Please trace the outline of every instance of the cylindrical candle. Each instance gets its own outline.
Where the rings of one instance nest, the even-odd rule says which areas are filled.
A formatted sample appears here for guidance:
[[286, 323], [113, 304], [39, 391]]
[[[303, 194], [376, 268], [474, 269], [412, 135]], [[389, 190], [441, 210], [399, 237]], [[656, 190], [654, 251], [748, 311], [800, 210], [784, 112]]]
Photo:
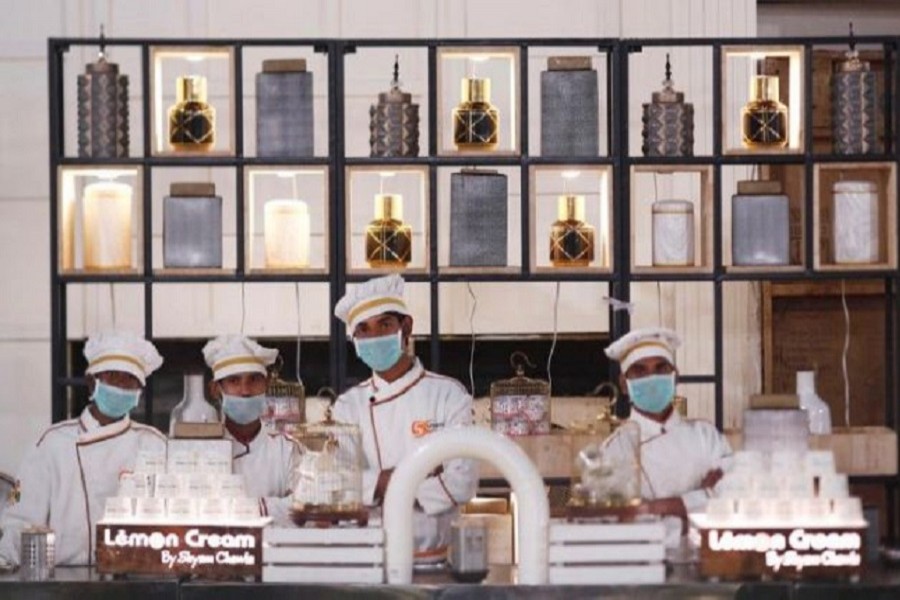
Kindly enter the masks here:
[[309, 266], [310, 242], [310, 219], [307, 205], [304, 201], [293, 199], [274, 199], [265, 203], [264, 229], [266, 268], [304, 268]]
[[879, 260], [879, 231], [878, 196], [876, 183], [866, 181], [839, 181], [833, 184], [834, 209], [833, 214], [834, 250], [836, 263], [873, 263]]
[[131, 268], [132, 203], [133, 192], [130, 185], [108, 181], [102, 181], [87, 185], [84, 190], [84, 220], [83, 224], [84, 252], [84, 268], [89, 269]]
[[694, 264], [694, 230], [693, 205], [690, 201], [678, 200], [663, 200], [652, 203], [652, 230], [653, 244], [652, 261], [654, 266], [690, 266]]

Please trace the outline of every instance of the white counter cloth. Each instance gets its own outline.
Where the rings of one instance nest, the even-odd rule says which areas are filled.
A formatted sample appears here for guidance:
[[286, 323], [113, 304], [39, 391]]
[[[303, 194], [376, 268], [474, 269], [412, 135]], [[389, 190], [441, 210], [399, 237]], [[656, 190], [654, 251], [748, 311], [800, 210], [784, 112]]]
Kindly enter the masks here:
[[292, 522], [290, 518], [291, 499], [295, 478], [295, 468], [299, 460], [299, 453], [296, 443], [286, 435], [278, 433], [272, 433], [261, 430], [248, 445], [236, 440], [226, 428], [225, 438], [232, 441], [233, 473], [243, 475], [246, 496], [259, 499], [261, 515], [273, 517], [273, 524], [277, 526], [290, 526]]
[[95, 563], [95, 525], [103, 516], [106, 498], [117, 495], [120, 475], [133, 470], [139, 452], [146, 451], [166, 455], [166, 438], [155, 428], [132, 422], [128, 416], [112, 424], [101, 426], [87, 407], [78, 418], [61, 422], [47, 429], [34, 446], [27, 450], [18, 474], [21, 488], [20, 501], [7, 509], [0, 524], [3, 534], [0, 544], [0, 558], [14, 564], [20, 563], [20, 531], [32, 525], [48, 526], [55, 531], [56, 565], [86, 565]]
[[[398, 380], [388, 383], [376, 375], [340, 396], [335, 404], [333, 416], [336, 421], [355, 424], [360, 427], [364, 454], [363, 500], [371, 506], [380, 471], [393, 468], [423, 442], [429, 432], [459, 426], [472, 426], [472, 398], [458, 381], [424, 370], [417, 358], [412, 368]], [[416, 558], [421, 561], [442, 556], [449, 540], [450, 524], [458, 513], [457, 506], [466, 502], [474, 496], [478, 484], [477, 463], [468, 459], [453, 459], [443, 463], [443, 473], [427, 478], [419, 487], [416, 494], [417, 507], [414, 513], [414, 527]]]

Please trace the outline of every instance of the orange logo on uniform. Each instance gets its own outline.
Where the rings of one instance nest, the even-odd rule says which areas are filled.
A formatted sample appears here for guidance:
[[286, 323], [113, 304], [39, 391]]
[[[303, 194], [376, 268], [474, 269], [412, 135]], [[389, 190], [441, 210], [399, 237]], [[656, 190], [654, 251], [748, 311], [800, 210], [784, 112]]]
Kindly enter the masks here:
[[428, 434], [432, 431], [432, 427], [430, 422], [426, 420], [420, 420], [412, 422], [411, 428], [412, 434], [416, 437], [420, 437], [424, 436]]

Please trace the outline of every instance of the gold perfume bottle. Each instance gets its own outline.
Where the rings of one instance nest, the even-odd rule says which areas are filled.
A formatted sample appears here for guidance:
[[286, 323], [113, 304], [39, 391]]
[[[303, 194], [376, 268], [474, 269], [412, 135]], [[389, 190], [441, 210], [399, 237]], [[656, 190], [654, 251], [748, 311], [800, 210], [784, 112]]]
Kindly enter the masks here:
[[550, 256], [551, 264], [555, 267], [587, 267], [594, 258], [595, 236], [594, 227], [584, 222], [585, 206], [585, 197], [580, 195], [563, 195], [558, 197], [558, 220], [551, 226], [550, 243]]
[[376, 194], [375, 199], [375, 219], [366, 227], [366, 260], [371, 268], [389, 268], [404, 267], [411, 261], [412, 239], [411, 227], [402, 222], [403, 213], [402, 196], [398, 194]]
[[490, 103], [490, 80], [485, 78], [464, 78], [461, 83], [461, 96], [462, 100], [459, 106], [453, 109], [453, 126], [454, 142], [459, 150], [493, 150], [497, 148], [499, 136], [499, 110]]
[[742, 142], [745, 147], [750, 149], [769, 148], [781, 148], [787, 145], [788, 108], [779, 101], [779, 81], [776, 76], [758, 75], [751, 80], [751, 100], [742, 108]]
[[215, 109], [207, 103], [206, 80], [203, 76], [190, 75], [177, 78], [176, 104], [169, 109], [169, 140], [172, 150], [183, 151], [203, 152], [211, 150], [215, 141]]

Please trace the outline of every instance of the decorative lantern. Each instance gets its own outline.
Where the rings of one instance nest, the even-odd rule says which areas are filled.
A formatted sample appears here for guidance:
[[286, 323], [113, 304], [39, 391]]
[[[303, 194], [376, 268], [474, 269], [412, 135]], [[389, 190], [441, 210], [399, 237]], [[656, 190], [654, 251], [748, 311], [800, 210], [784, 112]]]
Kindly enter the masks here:
[[668, 53], [666, 57], [665, 77], [662, 90], [653, 93], [651, 103], [644, 103], [642, 119], [643, 124], [642, 135], [643, 140], [642, 151], [645, 156], [692, 156], [694, 139], [694, 108], [692, 104], [684, 102], [684, 94], [675, 90], [671, 74], [671, 66]]
[[393, 76], [389, 91], [378, 95], [378, 103], [371, 105], [369, 112], [370, 116], [370, 155], [374, 157], [419, 156], [419, 105], [412, 102], [412, 95], [401, 90], [399, 76], [399, 58], [395, 57]]
[[499, 141], [499, 110], [490, 102], [491, 80], [486, 78], [464, 78], [461, 83], [461, 103], [452, 110], [454, 143], [459, 150], [493, 150], [497, 148]]
[[551, 421], [551, 394], [550, 385], [547, 381], [529, 378], [524, 375], [524, 363], [533, 368], [534, 366], [523, 352], [516, 351], [511, 355], [510, 362], [516, 373], [514, 377], [492, 383], [490, 388], [491, 402], [491, 424], [494, 431], [512, 436], [543, 434], [549, 434]]
[[555, 267], [586, 267], [594, 260], [595, 241], [595, 232], [594, 227], [584, 222], [585, 216], [585, 196], [567, 194], [558, 197], [558, 220], [551, 226], [550, 243], [550, 262]]
[[788, 107], [779, 101], [779, 81], [776, 76], [756, 75], [751, 82], [751, 98], [742, 110], [742, 142], [745, 147], [751, 149], [762, 149], [783, 148], [788, 144]]
[[101, 25], [101, 45], [97, 62], [86, 64], [84, 74], [78, 76], [77, 81], [78, 121], [78, 153], [79, 157], [108, 158], [129, 157], [129, 112], [128, 79], [127, 75], [119, 75], [119, 66], [106, 60], [103, 29]]
[[877, 74], [870, 70], [870, 63], [860, 60], [853, 36], [853, 30], [851, 22], [849, 51], [845, 54], [846, 60], [840, 63], [836, 72], [832, 76], [832, 130], [834, 153], [839, 154], [857, 154], [876, 153], [880, 151], [877, 136], [877, 125], [879, 114], [879, 108], [877, 100]]
[[294, 430], [297, 425], [305, 422], [305, 388], [301, 380], [294, 382], [287, 381], [280, 378], [280, 370], [283, 363], [279, 355], [275, 366], [269, 372], [266, 395], [267, 399], [267, 411], [263, 417], [264, 421], [268, 423], [270, 427], [280, 432], [289, 432]]
[[411, 227], [403, 222], [403, 197], [399, 194], [375, 194], [374, 214], [375, 218], [366, 228], [365, 249], [366, 262], [373, 268], [394, 267], [406, 267], [412, 259], [412, 234]]
[[215, 109], [207, 103], [207, 85], [206, 78], [198, 75], [189, 75], [177, 77], [176, 92], [176, 103], [168, 110], [169, 124], [169, 144], [174, 151], [205, 152], [211, 150], [215, 143]]

